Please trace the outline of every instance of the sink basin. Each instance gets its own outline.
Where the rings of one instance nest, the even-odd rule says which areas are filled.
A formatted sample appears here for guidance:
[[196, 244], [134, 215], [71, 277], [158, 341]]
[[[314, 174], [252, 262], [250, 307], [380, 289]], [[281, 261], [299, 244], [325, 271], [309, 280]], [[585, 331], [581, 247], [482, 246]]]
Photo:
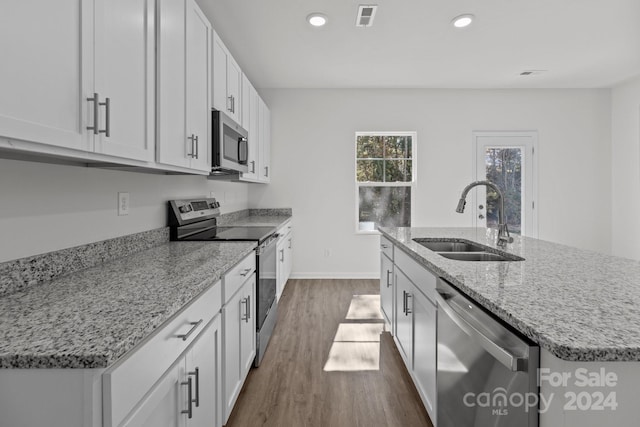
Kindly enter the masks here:
[[454, 260], [463, 261], [523, 261], [523, 258], [507, 253], [499, 253], [494, 249], [488, 246], [462, 239], [447, 239], [419, 238], [415, 238], [414, 241], [419, 244], [443, 257]]
[[486, 252], [443, 252], [438, 254], [446, 258], [455, 260], [464, 261], [515, 261], [519, 259], [512, 259], [498, 254]]
[[435, 252], [485, 252], [486, 248], [481, 245], [465, 241], [444, 240], [421, 239], [412, 239], [417, 243]]

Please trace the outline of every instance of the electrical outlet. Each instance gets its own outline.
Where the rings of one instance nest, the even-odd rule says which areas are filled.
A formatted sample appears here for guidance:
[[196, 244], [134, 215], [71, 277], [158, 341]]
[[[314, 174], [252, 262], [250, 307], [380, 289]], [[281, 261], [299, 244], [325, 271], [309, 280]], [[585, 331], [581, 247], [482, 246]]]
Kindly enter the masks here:
[[129, 214], [130, 200], [130, 196], [128, 192], [118, 192], [118, 216], [124, 216]]
[[325, 249], [324, 250], [324, 256], [327, 257], [331, 257], [332, 253], [331, 249], [327, 248]]
[[215, 194], [213, 190], [212, 192], [211, 190], [210, 195], [209, 197], [211, 198], [215, 198]]

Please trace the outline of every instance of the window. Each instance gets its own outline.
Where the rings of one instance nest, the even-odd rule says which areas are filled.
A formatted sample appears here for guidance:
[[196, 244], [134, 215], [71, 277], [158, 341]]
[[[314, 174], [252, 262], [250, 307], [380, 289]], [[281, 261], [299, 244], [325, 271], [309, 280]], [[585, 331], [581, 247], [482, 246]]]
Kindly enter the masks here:
[[400, 227], [411, 226], [411, 218], [415, 180], [415, 154], [416, 132], [356, 132], [356, 187], [357, 197], [356, 232], [365, 233], [377, 232], [377, 226], [395, 226]]

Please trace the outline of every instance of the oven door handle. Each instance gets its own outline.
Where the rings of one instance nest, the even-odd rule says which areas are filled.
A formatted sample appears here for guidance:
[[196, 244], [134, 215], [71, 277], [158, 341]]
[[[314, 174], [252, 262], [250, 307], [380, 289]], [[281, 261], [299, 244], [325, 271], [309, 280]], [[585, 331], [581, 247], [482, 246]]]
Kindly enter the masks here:
[[483, 332], [483, 328], [481, 324], [473, 319], [460, 313], [461, 309], [456, 310], [457, 304], [451, 300], [452, 295], [438, 291], [437, 293], [438, 305], [438, 309], [443, 311], [450, 319], [468, 335], [472, 338], [498, 361], [507, 368], [514, 372], [521, 371], [527, 371], [527, 364], [528, 358], [517, 356], [499, 345], [492, 340]]

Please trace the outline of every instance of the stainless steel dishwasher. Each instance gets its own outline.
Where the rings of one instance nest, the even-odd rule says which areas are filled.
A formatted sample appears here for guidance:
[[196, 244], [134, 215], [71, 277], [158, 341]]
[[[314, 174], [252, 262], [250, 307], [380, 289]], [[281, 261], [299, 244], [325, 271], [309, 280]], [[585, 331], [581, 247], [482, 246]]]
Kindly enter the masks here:
[[443, 279], [439, 279], [437, 287], [437, 302], [438, 306], [437, 323], [437, 427], [499, 427], [538, 427], [538, 390], [537, 373], [539, 365], [539, 347], [510, 330]]

